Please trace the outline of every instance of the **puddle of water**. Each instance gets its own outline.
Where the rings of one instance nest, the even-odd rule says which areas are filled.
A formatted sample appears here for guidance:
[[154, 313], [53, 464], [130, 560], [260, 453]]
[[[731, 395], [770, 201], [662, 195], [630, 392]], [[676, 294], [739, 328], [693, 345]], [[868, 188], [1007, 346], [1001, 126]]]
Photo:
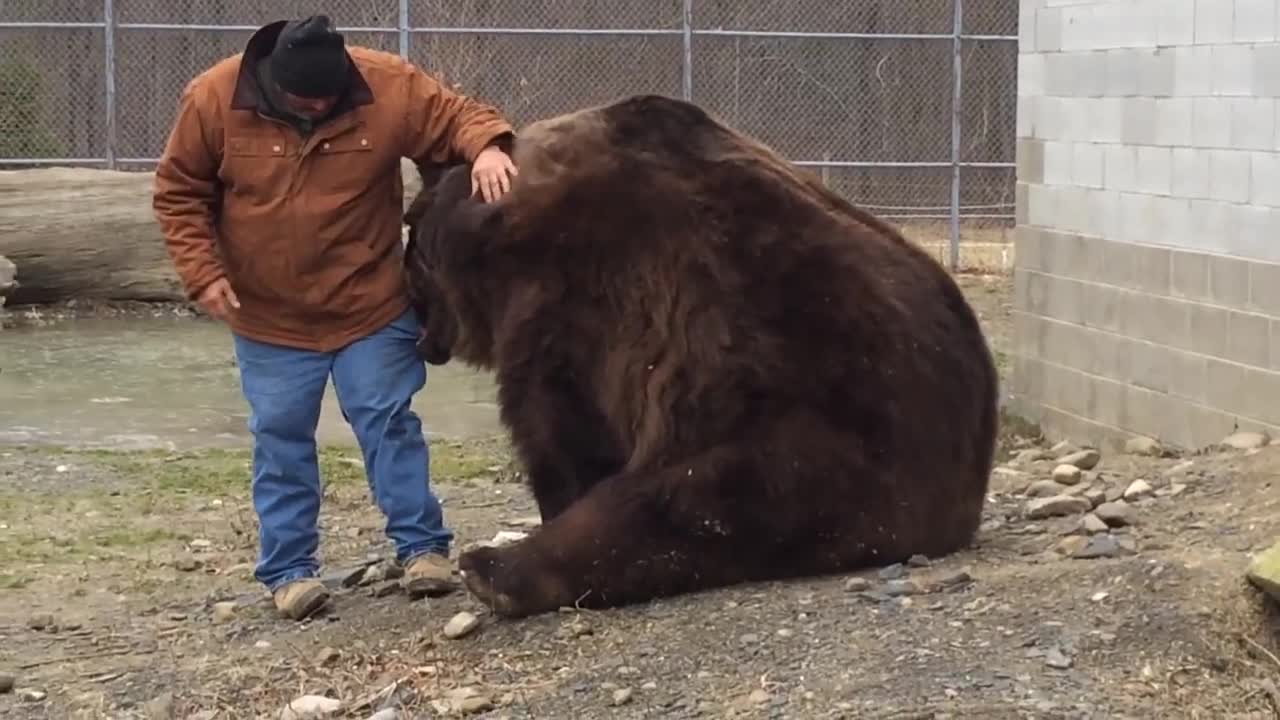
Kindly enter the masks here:
[[[247, 447], [250, 441], [246, 425], [248, 410], [240, 390], [231, 339], [224, 325], [187, 318], [133, 318], [72, 319], [40, 327], [22, 326], [0, 330], [0, 443], [51, 443], [90, 447], [130, 448], [135, 447]], [[492, 377], [455, 364], [442, 367], [428, 366], [427, 386], [416, 396], [414, 404], [429, 435], [456, 439], [500, 433]], [[354, 445], [354, 435], [342, 417], [330, 381], [316, 438], [321, 444]]]

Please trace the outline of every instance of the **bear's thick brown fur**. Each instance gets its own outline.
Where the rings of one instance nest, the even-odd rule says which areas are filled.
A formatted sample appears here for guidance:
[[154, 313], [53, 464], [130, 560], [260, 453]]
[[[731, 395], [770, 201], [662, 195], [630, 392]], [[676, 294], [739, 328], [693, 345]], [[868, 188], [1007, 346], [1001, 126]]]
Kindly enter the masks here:
[[997, 433], [997, 373], [975, 314], [946, 270], [890, 227], [827, 190], [819, 180], [691, 104], [659, 96], [639, 96], [531, 124], [519, 133], [513, 154], [519, 173], [509, 194], [493, 205], [471, 197], [468, 168], [456, 166], [431, 179], [405, 216], [412, 230], [405, 271], [414, 303], [424, 322], [421, 356], [434, 365], [455, 359], [497, 373], [500, 409], [544, 519], [540, 530], [516, 544], [465, 551], [458, 563], [468, 590], [500, 615], [519, 616], [575, 605], [602, 608], [745, 582], [834, 573], [903, 560], [914, 553], [941, 557], [969, 544], [979, 525]]

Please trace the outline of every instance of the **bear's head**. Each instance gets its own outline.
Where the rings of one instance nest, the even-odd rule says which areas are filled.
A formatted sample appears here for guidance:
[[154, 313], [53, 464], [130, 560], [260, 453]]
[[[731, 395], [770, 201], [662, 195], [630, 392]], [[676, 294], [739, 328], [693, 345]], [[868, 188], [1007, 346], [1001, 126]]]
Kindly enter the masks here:
[[483, 303], [485, 279], [475, 269], [486, 234], [496, 230], [499, 211], [497, 207], [472, 194], [469, 163], [434, 169], [420, 169], [424, 186], [405, 212], [403, 219], [410, 232], [405, 250], [405, 282], [408, 295], [421, 324], [421, 334], [417, 346], [418, 355], [431, 365], [442, 365], [454, 358], [486, 365], [491, 342], [481, 330], [489, 325], [487, 309]]

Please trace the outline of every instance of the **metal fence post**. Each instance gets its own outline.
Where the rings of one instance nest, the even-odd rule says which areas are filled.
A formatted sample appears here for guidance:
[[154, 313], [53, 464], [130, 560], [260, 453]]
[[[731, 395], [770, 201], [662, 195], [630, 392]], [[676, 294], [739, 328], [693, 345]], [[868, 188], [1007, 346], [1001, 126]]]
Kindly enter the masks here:
[[682, 81], [682, 93], [684, 101], [692, 101], [692, 39], [693, 17], [693, 0], [684, 0], [683, 4], [682, 31], [683, 44]]
[[399, 0], [398, 15], [399, 53], [403, 58], [408, 58], [410, 46], [409, 0]]
[[953, 272], [957, 271], [959, 267], [960, 233], [960, 198], [961, 166], [962, 68], [963, 0], [953, 0], [953, 78], [951, 163], [952, 167], [950, 213], [950, 265]]
[[105, 130], [105, 159], [107, 169], [116, 169], [117, 145], [116, 77], [116, 57], [115, 46], [116, 24], [114, 8], [114, 0], [103, 0], [104, 26], [104, 47], [105, 51], [104, 66], [105, 104], [106, 125]]

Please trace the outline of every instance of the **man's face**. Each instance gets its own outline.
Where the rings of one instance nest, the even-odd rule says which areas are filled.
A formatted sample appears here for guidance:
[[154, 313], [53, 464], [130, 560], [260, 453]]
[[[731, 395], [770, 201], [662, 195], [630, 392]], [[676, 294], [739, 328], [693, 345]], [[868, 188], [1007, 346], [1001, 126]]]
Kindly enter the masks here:
[[318, 98], [305, 98], [282, 91], [283, 100], [289, 110], [298, 115], [316, 120], [326, 115], [334, 106], [338, 100], [337, 96]]

